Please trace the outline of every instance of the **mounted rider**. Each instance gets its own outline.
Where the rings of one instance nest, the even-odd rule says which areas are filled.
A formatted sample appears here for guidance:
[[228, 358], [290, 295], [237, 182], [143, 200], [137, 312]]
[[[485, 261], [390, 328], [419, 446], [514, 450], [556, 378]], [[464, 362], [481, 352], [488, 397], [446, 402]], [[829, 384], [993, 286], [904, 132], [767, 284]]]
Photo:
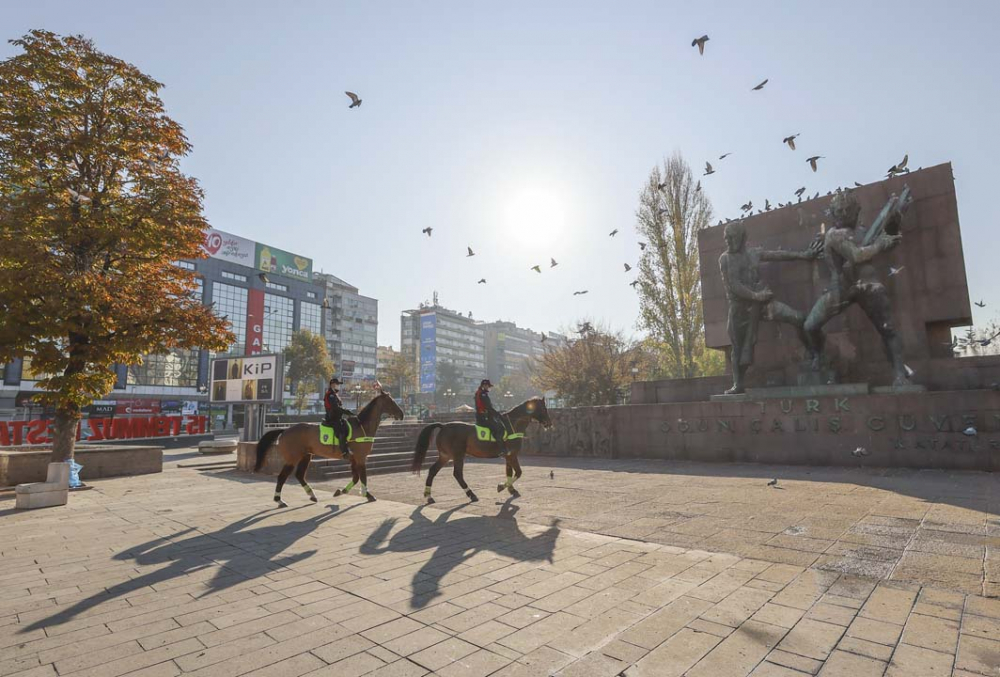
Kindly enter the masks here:
[[345, 459], [350, 459], [352, 453], [348, 445], [349, 428], [344, 417], [354, 413], [344, 407], [338, 392], [342, 383], [336, 376], [329, 380], [329, 386], [324, 395], [324, 403], [326, 414], [323, 423], [332, 427], [339, 440], [339, 445]]
[[494, 407], [490, 399], [488, 392], [493, 385], [489, 379], [483, 379], [475, 394], [475, 406], [476, 424], [489, 429], [500, 448], [500, 455], [506, 457], [509, 453], [504, 438], [506, 428], [501, 415]]

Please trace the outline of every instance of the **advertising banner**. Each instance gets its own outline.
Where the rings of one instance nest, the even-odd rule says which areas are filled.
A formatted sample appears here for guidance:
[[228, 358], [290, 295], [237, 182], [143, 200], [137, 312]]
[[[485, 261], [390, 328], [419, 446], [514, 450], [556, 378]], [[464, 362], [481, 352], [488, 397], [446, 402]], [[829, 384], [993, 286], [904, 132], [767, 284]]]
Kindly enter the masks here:
[[312, 260], [270, 246], [257, 243], [255, 259], [256, 263], [255, 267], [259, 270], [266, 273], [272, 273], [308, 282], [312, 279]]
[[130, 415], [147, 415], [160, 413], [160, 401], [151, 399], [133, 399], [131, 400], [117, 400], [114, 414], [117, 416]]
[[281, 355], [271, 354], [240, 357], [217, 358], [212, 360], [210, 371], [210, 402], [218, 404], [253, 403], [281, 403], [283, 366]]
[[259, 289], [248, 289], [246, 328], [246, 338], [245, 355], [252, 355], [261, 353], [263, 349], [263, 321], [265, 313], [264, 308], [264, 291]]
[[254, 267], [254, 258], [256, 254], [256, 242], [215, 229], [207, 229], [205, 239], [202, 248], [210, 257], [249, 267]]
[[436, 314], [431, 314], [421, 315], [420, 338], [420, 393], [434, 393], [436, 388]]
[[342, 360], [341, 365], [341, 378], [353, 378], [356, 366], [356, 362], [352, 360]]

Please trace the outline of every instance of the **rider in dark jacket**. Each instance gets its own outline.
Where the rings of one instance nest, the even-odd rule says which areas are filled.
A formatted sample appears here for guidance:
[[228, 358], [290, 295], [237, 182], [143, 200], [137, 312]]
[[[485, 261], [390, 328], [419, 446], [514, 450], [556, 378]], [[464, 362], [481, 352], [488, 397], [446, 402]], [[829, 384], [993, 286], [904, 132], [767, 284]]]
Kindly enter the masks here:
[[348, 427], [344, 415], [352, 415], [351, 411], [345, 408], [338, 393], [341, 382], [338, 378], [334, 377], [330, 381], [324, 396], [324, 403], [326, 411], [325, 424], [332, 426], [339, 440], [340, 448], [345, 458], [350, 458], [351, 452], [348, 446]]
[[483, 379], [475, 395], [475, 403], [476, 423], [489, 429], [500, 447], [500, 456], [506, 456], [510, 453], [503, 438], [506, 430], [500, 413], [493, 406], [488, 393], [493, 384], [487, 379]]

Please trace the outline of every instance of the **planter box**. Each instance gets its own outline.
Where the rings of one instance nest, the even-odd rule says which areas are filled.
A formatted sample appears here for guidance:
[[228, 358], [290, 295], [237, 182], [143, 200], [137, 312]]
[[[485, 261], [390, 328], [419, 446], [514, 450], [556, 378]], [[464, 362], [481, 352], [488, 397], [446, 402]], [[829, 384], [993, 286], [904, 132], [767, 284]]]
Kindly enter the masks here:
[[[84, 467], [80, 476], [83, 481], [105, 477], [138, 475], [162, 472], [162, 446], [78, 445], [75, 451], [75, 460]], [[52, 447], [0, 448], [0, 486], [10, 486], [25, 483], [45, 481]]]

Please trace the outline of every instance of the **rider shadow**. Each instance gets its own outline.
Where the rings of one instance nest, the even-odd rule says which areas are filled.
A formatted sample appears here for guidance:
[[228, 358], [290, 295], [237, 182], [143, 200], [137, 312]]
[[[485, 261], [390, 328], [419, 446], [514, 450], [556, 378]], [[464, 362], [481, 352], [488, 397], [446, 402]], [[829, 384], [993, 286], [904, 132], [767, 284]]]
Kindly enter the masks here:
[[201, 571], [215, 569], [215, 574], [208, 582], [197, 579], [191, 583], [200, 582], [209, 589], [194, 598], [200, 599], [307, 559], [316, 553], [316, 549], [281, 555], [300, 539], [311, 534], [327, 521], [359, 505], [355, 504], [342, 509], [335, 505], [327, 505], [330, 510], [298, 521], [282, 521], [259, 526], [261, 522], [273, 516], [284, 516], [299, 508], [278, 512], [267, 510], [245, 517], [214, 532], [196, 533], [192, 526], [167, 537], [158, 538], [115, 554], [113, 560], [133, 562], [136, 567], [158, 567], [153, 571], [133, 578], [94, 594], [61, 611], [24, 627], [21, 632], [47, 628], [69, 622], [81, 614], [104, 603], [141, 591], [152, 592], [152, 586], [184, 577]]
[[528, 537], [520, 529], [514, 516], [518, 509], [508, 499], [503, 505], [498, 516], [470, 516], [449, 522], [449, 518], [463, 506], [457, 506], [442, 512], [433, 520], [424, 515], [425, 506], [419, 506], [410, 514], [410, 524], [393, 534], [398, 518], [387, 519], [370, 534], [359, 550], [362, 555], [375, 555], [387, 552], [417, 552], [433, 549], [432, 555], [412, 577], [411, 608], [422, 608], [441, 595], [441, 581], [458, 566], [481, 552], [491, 552], [523, 562], [552, 562], [556, 542], [560, 532], [557, 519], [546, 531]]

